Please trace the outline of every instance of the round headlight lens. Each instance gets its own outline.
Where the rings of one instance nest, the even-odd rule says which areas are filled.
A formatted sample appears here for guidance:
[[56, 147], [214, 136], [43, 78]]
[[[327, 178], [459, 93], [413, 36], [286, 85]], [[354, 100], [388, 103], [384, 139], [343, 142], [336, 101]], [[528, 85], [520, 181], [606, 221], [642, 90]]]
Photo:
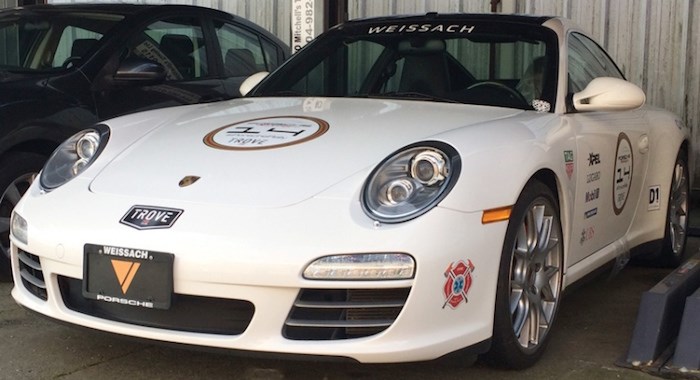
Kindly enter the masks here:
[[426, 142], [404, 148], [393, 154], [376, 167], [366, 182], [362, 194], [362, 206], [368, 216], [375, 220], [387, 223], [396, 223], [406, 221], [421, 215], [429, 210], [447, 195], [456, 181], [460, 170], [460, 161], [459, 156], [455, 149], [445, 143], [435, 142]]
[[40, 179], [40, 185], [45, 190], [52, 190], [64, 184], [84, 171], [92, 164], [104, 147], [109, 137], [109, 129], [105, 126], [101, 125], [91, 129], [85, 130], [78, 133], [68, 139], [57, 148], [47, 162], [41, 172]]
[[96, 153], [99, 147], [100, 139], [100, 135], [96, 131], [92, 131], [85, 134], [79, 138], [76, 144], [76, 153], [81, 159], [85, 161], [89, 161]]
[[431, 186], [445, 179], [447, 172], [447, 164], [443, 155], [437, 152], [430, 150], [419, 153], [413, 160], [411, 166], [411, 176], [426, 186]]
[[390, 204], [396, 205], [406, 201], [410, 198], [414, 191], [414, 187], [411, 181], [404, 179], [399, 179], [392, 182], [388, 184], [386, 192], [386, 196], [387, 200]]

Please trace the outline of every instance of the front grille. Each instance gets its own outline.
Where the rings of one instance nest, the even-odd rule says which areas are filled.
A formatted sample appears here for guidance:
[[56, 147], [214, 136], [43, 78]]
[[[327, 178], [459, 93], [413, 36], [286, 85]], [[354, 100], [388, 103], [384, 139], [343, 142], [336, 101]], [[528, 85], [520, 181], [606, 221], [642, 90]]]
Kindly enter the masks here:
[[43, 300], [47, 300], [47, 291], [43, 273], [41, 266], [39, 257], [18, 249], [19, 268], [21, 280], [26, 289], [35, 296]]
[[299, 294], [285, 323], [283, 334], [286, 338], [294, 340], [334, 340], [358, 338], [373, 335], [385, 330], [393, 323], [401, 311], [410, 292], [410, 288], [396, 288], [394, 289], [302, 289]]
[[59, 276], [58, 280], [64, 304], [71, 310], [95, 317], [137, 325], [179, 331], [224, 335], [237, 335], [243, 333], [249, 325], [255, 310], [254, 305], [249, 301], [177, 294], [173, 295], [170, 309], [163, 310], [116, 304], [84, 298], [82, 294], [82, 280]]

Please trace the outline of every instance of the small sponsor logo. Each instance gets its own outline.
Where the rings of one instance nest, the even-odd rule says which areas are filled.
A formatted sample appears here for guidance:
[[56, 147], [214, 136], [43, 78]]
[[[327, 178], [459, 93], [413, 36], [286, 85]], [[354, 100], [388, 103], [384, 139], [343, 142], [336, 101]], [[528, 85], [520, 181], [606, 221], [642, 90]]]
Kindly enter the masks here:
[[582, 229], [580, 240], [580, 245], [583, 245], [585, 242], [590, 240], [594, 238], [595, 232], [595, 231], [594, 227], [587, 227]]
[[649, 188], [648, 207], [648, 211], [660, 210], [660, 188], [659, 184], [654, 186], [650, 186]]
[[586, 182], [589, 183], [595, 182], [599, 180], [601, 172], [599, 171], [595, 171], [597, 172], [594, 172], [587, 174], [586, 178]]
[[183, 210], [179, 209], [166, 208], [149, 206], [141, 206], [137, 205], [130, 208], [130, 210], [124, 215], [120, 221], [123, 224], [140, 230], [169, 228], [173, 225], [183, 212]]
[[598, 199], [599, 197], [600, 190], [599, 188], [595, 188], [595, 189], [586, 192], [585, 195], [585, 202], [587, 203]]
[[600, 164], [600, 154], [598, 153], [589, 153], [588, 164], [590, 166], [592, 166]]
[[572, 150], [566, 150], [562, 153], [564, 154], [564, 159], [567, 176], [568, 176], [569, 180], [571, 179], [574, 171], [574, 154]]
[[444, 285], [443, 290], [445, 301], [442, 307], [444, 309], [448, 304], [453, 310], [463, 302], [468, 303], [467, 295], [472, 283], [472, 274], [475, 268], [472, 262], [468, 259], [466, 263], [462, 260], [458, 261], [458, 262], [450, 264], [444, 273], [444, 275], [447, 279]]
[[566, 150], [563, 152], [564, 156], [564, 161], [567, 162], [573, 162], [574, 160], [574, 154], [572, 150]]
[[586, 219], [588, 219], [596, 215], [597, 215], [598, 211], [598, 207], [591, 209], [585, 212], [584, 215]]

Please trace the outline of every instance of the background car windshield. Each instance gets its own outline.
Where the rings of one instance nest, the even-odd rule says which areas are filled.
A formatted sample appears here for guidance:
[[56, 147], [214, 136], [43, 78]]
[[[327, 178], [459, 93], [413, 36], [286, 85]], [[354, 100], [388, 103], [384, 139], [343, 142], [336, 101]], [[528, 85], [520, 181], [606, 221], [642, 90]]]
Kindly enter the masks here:
[[4, 52], [0, 57], [0, 68], [10, 72], [27, 72], [53, 70], [67, 68], [79, 62], [112, 27], [123, 18], [123, 16], [107, 14], [83, 13], [53, 13], [49, 14], [35, 14], [25, 17], [17, 17], [11, 16], [0, 20], [0, 50]]
[[543, 100], [553, 104], [556, 63], [556, 49], [553, 38], [543, 30], [510, 32], [514, 28], [506, 28], [501, 32], [494, 29], [479, 33], [477, 26], [470, 33], [368, 33], [361, 35], [340, 31], [331, 32], [310, 45], [261, 85], [254, 95], [259, 96], [289, 95], [343, 97], [386, 97], [444, 101], [532, 109], [533, 100]]

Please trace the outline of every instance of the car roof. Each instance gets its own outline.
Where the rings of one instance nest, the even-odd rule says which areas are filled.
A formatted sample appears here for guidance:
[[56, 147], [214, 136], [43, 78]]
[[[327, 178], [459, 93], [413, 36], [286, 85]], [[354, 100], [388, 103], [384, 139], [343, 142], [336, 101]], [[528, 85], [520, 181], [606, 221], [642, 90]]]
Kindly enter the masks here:
[[137, 4], [108, 3], [73, 3], [69, 4], [49, 4], [31, 5], [1, 10], [0, 14], [7, 13], [21, 14], [26, 12], [33, 13], [52, 13], [75, 12], [92, 12], [117, 14], [127, 16], [146, 13], [156, 9], [165, 9], [173, 11], [181, 10], [209, 12], [210, 14], [229, 15], [228, 13], [211, 8], [189, 5], [181, 5]]

